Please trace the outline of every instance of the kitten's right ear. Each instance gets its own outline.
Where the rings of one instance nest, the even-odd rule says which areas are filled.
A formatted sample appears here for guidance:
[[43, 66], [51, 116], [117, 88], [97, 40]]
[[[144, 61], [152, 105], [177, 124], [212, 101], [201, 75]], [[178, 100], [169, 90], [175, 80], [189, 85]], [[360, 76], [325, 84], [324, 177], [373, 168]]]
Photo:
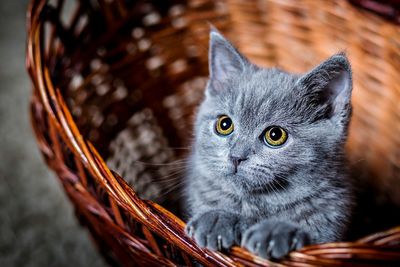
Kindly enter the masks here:
[[331, 57], [302, 77], [297, 82], [299, 86], [304, 92], [305, 97], [307, 97], [310, 102], [320, 107], [326, 107], [320, 110], [321, 113], [324, 109], [328, 116], [334, 119], [339, 125], [343, 125], [347, 127], [350, 119], [351, 111], [352, 74], [350, 63], [344, 53], [340, 53]]
[[212, 26], [210, 33], [209, 63], [210, 80], [213, 81], [223, 82], [241, 73], [248, 64], [249, 64], [246, 58], [240, 54], [238, 50], [227, 40]]

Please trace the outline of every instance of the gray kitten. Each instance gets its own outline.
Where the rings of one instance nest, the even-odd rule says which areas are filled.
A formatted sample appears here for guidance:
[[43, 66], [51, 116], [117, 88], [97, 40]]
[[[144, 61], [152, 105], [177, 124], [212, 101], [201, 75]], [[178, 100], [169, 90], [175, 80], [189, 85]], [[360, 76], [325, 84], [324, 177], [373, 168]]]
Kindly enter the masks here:
[[304, 75], [295, 75], [276, 69], [261, 68], [251, 63], [242, 55], [216, 30], [210, 32], [210, 77], [205, 94], [205, 99], [199, 108], [195, 125], [195, 138], [189, 162], [186, 189], [186, 199], [191, 217], [185, 231], [201, 246], [214, 250], [229, 249], [232, 245], [237, 244], [262, 257], [280, 259], [290, 251], [298, 249], [307, 244], [328, 242], [341, 240], [345, 234], [352, 207], [352, 187], [346, 172], [344, 149], [351, 112], [351, 102], [352, 81], [350, 64], [344, 54], [335, 55]]

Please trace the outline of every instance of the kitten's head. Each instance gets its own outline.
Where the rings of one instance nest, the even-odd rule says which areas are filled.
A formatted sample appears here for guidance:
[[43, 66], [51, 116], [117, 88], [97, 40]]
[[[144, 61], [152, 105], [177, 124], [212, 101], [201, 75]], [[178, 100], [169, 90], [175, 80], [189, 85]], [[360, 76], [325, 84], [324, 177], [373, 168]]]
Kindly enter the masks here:
[[198, 112], [195, 130], [195, 152], [197, 163], [206, 174], [217, 179], [224, 179], [231, 184], [250, 190], [263, 188], [268, 184], [276, 182], [290, 184], [310, 182], [311, 176], [305, 175], [295, 181], [290, 180], [291, 174], [304, 170], [317, 171], [320, 165], [336, 165], [341, 162], [344, 143], [346, 139], [351, 110], [350, 100], [352, 87], [351, 71], [349, 63], [344, 54], [335, 55], [304, 75], [295, 75], [276, 69], [261, 68], [251, 63], [242, 55], [216, 30], [212, 30], [210, 36], [210, 46], [209, 59], [210, 77], [206, 90], [206, 96]]

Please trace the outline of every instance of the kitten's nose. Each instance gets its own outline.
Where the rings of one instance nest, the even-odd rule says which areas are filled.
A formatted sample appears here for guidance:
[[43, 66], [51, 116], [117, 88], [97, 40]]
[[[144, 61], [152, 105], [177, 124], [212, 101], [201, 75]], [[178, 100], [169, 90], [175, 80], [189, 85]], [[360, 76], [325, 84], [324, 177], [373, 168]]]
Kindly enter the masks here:
[[248, 157], [240, 157], [229, 155], [231, 156], [229, 156], [234, 166], [234, 173], [237, 173], [237, 169], [239, 165], [242, 161], [244, 161], [248, 159]]

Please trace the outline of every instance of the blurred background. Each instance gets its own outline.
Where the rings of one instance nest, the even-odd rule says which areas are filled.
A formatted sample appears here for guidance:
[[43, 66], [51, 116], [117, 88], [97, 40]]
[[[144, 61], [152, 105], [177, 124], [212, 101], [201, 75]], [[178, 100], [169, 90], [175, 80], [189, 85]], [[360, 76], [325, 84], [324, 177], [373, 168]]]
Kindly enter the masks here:
[[28, 0], [0, 1], [0, 128], [0, 267], [19, 266], [106, 266], [89, 237], [88, 232], [80, 226], [75, 217], [73, 209], [66, 197], [57, 179], [46, 168], [34, 139], [29, 120], [28, 105], [31, 92], [30, 82], [25, 67], [25, 13], [27, 8]]

